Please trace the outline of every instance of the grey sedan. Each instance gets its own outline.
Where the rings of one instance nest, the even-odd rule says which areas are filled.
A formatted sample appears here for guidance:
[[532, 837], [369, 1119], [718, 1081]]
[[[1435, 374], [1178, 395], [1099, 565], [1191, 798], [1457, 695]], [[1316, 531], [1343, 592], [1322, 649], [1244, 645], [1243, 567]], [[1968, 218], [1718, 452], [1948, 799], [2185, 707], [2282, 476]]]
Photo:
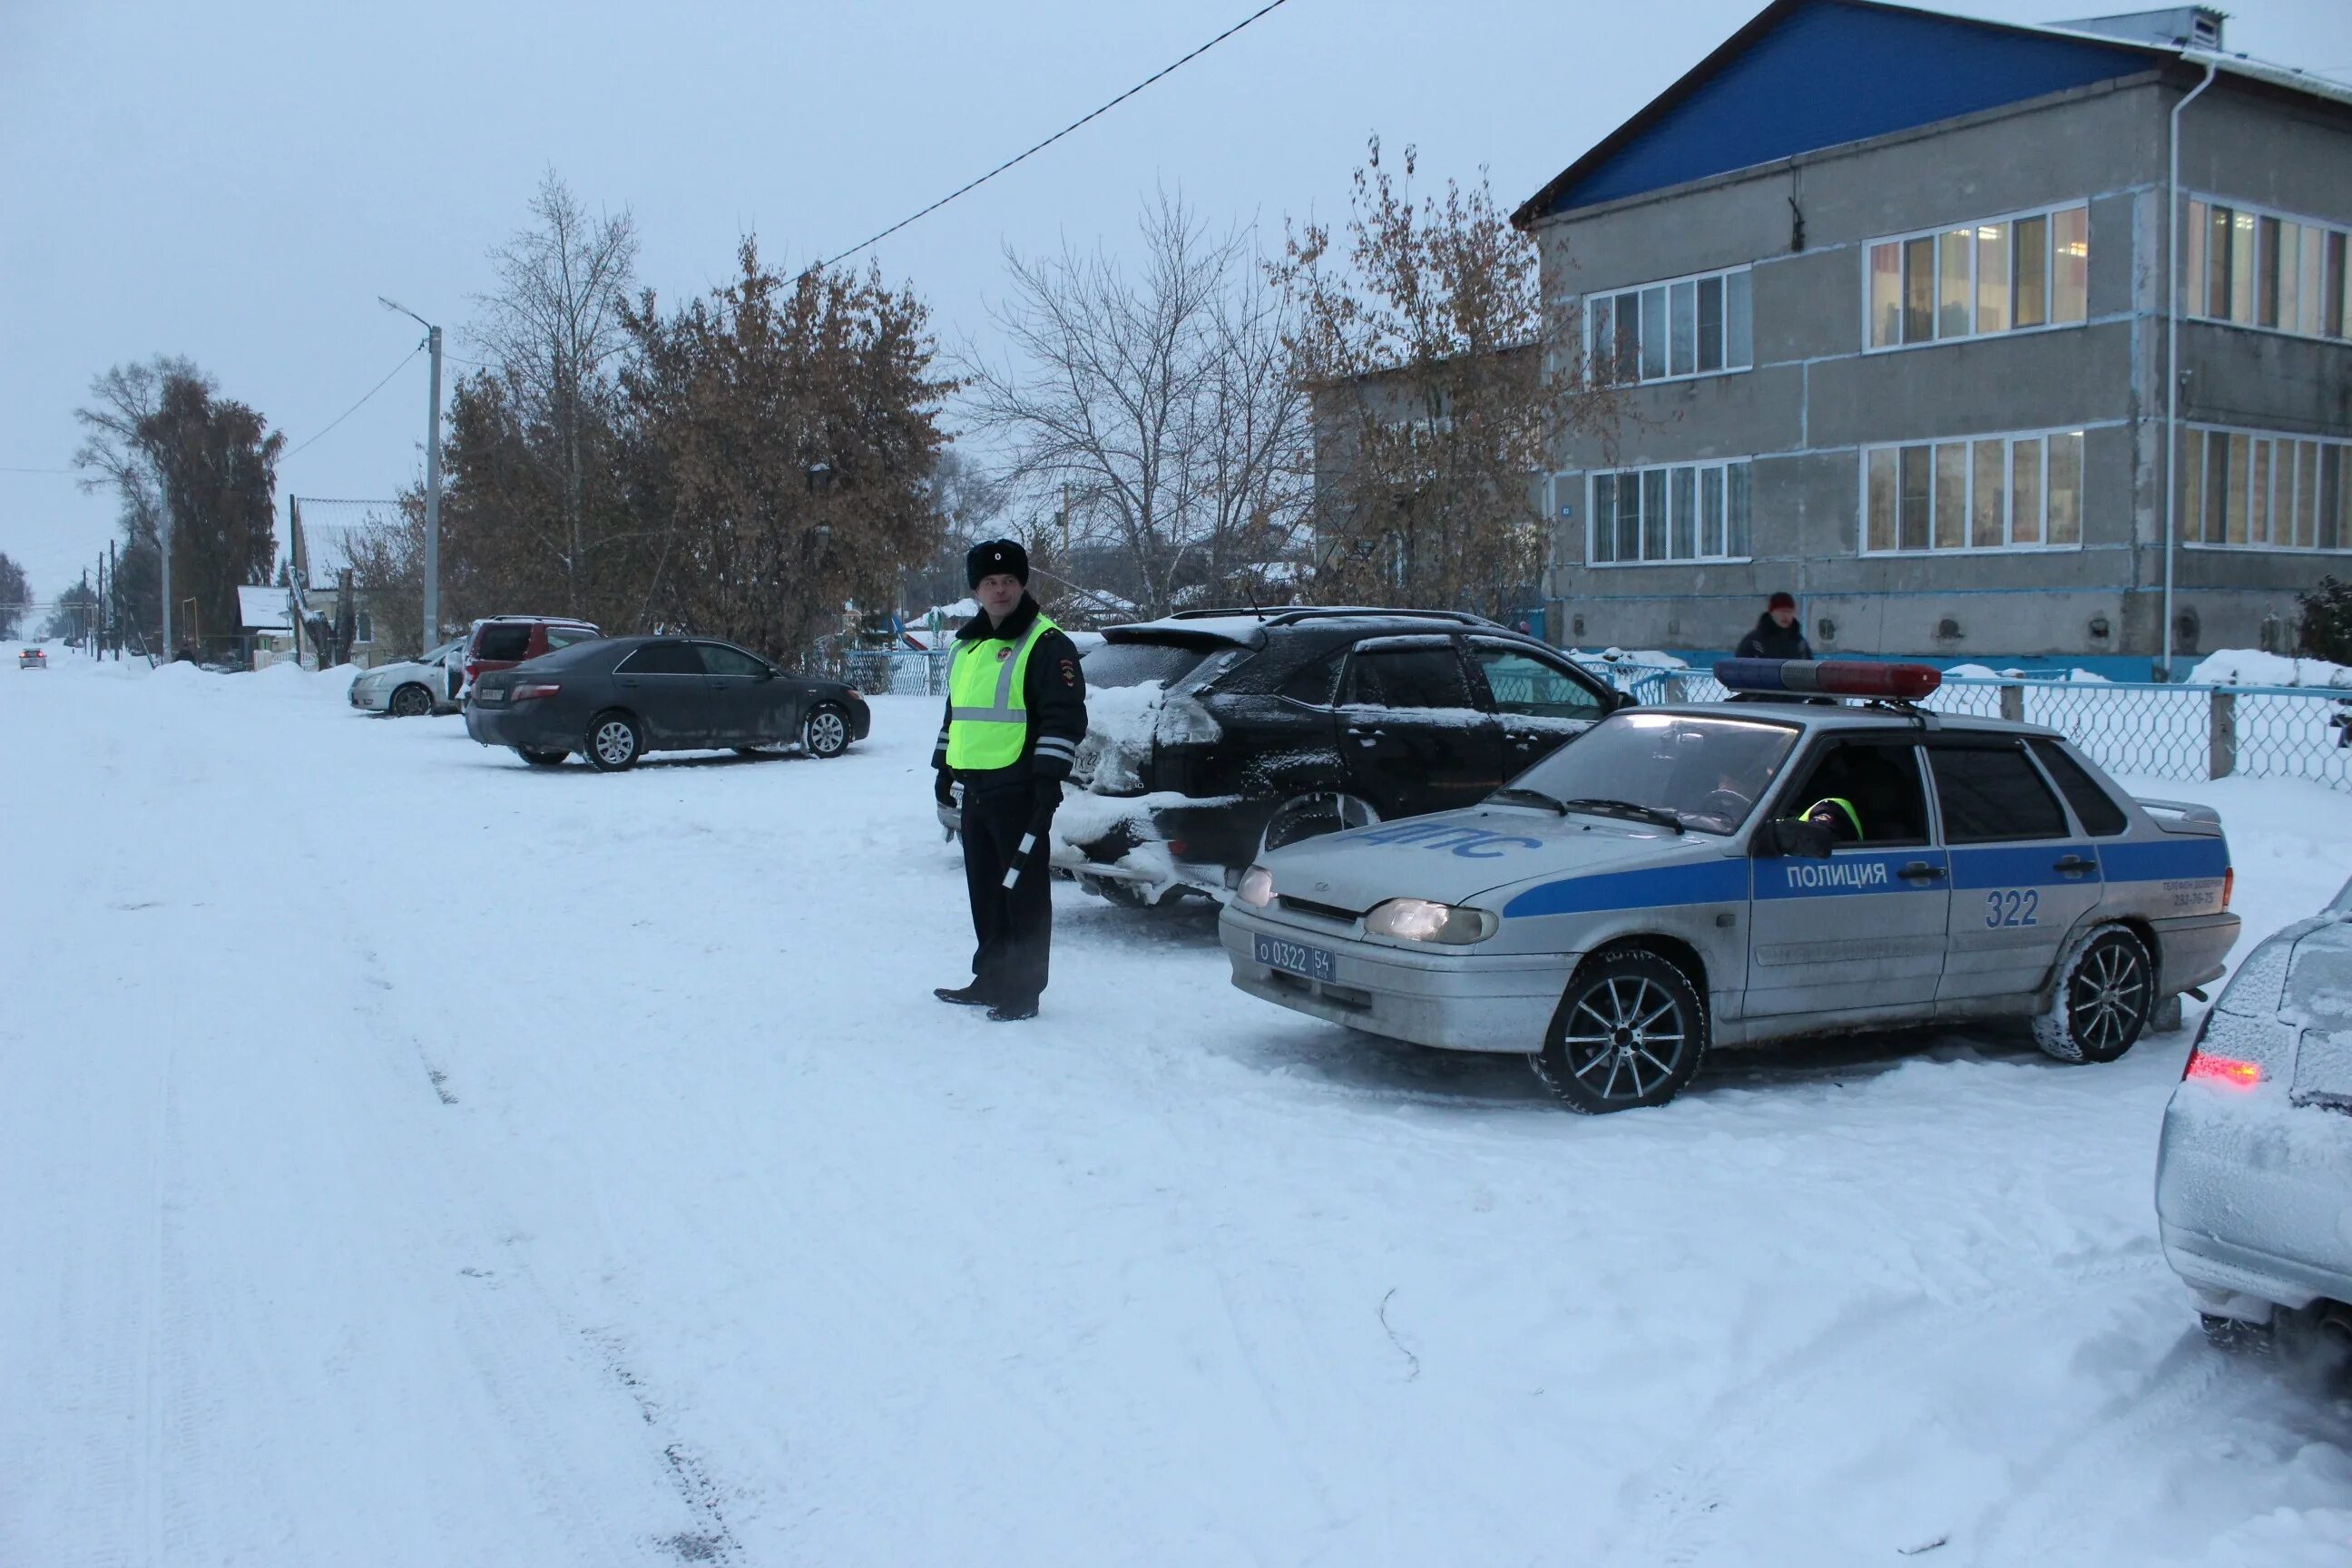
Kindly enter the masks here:
[[2273, 1324], [2282, 1310], [2352, 1338], [2352, 880], [2323, 911], [2273, 934], [2249, 954], [2209, 1013], [2165, 1117], [2159, 1150], [2157, 1205], [2163, 1251], [2192, 1293], [2209, 1335], [2226, 1343]]
[[649, 752], [731, 748], [745, 752], [795, 743], [814, 757], [831, 758], [868, 734], [871, 713], [860, 695], [842, 682], [791, 675], [749, 650], [712, 639], [669, 636], [634, 636], [585, 641], [478, 678], [464, 709], [468, 734], [483, 744], [510, 747], [533, 765], [555, 765], [577, 751], [600, 771], [625, 770]]

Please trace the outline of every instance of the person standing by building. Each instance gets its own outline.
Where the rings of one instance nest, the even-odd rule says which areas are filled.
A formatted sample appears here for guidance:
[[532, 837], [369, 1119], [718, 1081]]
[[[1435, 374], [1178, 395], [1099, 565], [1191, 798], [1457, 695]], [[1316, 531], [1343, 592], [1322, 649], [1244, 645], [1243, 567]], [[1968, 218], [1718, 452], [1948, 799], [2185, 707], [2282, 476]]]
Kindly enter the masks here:
[[[936, 988], [935, 995], [950, 1004], [984, 1006], [994, 1022], [1034, 1018], [1048, 977], [1052, 910], [1047, 842], [1051, 821], [1087, 728], [1084, 681], [1076, 647], [1025, 590], [1031, 571], [1024, 548], [1015, 542], [1001, 540], [976, 545], [967, 555], [967, 577], [981, 610], [960, 632], [950, 661], [948, 705], [933, 758], [939, 803], [952, 804], [954, 784], [962, 784], [961, 829], [976, 946], [969, 985]], [[1034, 850], [1023, 857], [1023, 839], [1034, 835]]]
[[1815, 657], [1797, 622], [1797, 605], [1792, 595], [1784, 591], [1773, 593], [1755, 626], [1740, 640], [1734, 656], [1738, 658], [1809, 660]]

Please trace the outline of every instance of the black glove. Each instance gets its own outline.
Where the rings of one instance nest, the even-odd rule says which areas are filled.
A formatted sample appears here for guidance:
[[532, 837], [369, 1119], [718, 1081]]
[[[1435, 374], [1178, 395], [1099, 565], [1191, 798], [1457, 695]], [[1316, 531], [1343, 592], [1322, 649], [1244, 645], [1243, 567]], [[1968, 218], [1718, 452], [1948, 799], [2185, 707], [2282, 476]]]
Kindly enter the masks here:
[[943, 768], [935, 771], [935, 799], [941, 807], [952, 807], [955, 804], [953, 793], [953, 774], [951, 770]]
[[1063, 803], [1064, 796], [1062, 782], [1058, 779], [1040, 779], [1033, 782], [1032, 805], [1032, 817], [1041, 816], [1049, 819]]

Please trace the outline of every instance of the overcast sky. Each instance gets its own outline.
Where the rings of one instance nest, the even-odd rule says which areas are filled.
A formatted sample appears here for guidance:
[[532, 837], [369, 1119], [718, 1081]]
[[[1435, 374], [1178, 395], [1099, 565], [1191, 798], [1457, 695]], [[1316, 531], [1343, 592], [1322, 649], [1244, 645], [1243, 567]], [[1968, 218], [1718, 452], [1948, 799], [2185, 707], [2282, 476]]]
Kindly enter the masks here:
[[[70, 413], [104, 367], [164, 352], [190, 356], [297, 443], [308, 441], [395, 366], [420, 333], [375, 302], [384, 293], [446, 326], [451, 355], [474, 357], [465, 329], [489, 279], [484, 251], [520, 225], [540, 174], [552, 165], [590, 205], [633, 212], [641, 235], [640, 278], [671, 300], [725, 280], [739, 235], [752, 230], [779, 264], [840, 250], [963, 183], [1247, 16], [1261, 0], [791, 3], [531, 5], [413, 0], [397, 6], [0, 0], [0, 542], [47, 599], [75, 579], [113, 532], [113, 500], [79, 493], [65, 469], [79, 435]], [[1180, 188], [1211, 217], [1255, 220], [1276, 247], [1285, 216], [1339, 212], [1368, 133], [1421, 146], [1423, 179], [1490, 172], [1500, 200], [1515, 205], [1733, 31], [1762, 0], [1663, 0], [1607, 5], [1568, 0], [1293, 0], [1079, 133], [881, 246], [882, 268], [928, 299], [942, 339], [988, 345], [987, 303], [1001, 293], [1002, 251], [1129, 239], [1139, 199], [1158, 183]], [[280, 467], [280, 496], [383, 497], [420, 473], [427, 372], [421, 356], [360, 412]], [[2352, 79], [2352, 5], [2344, 0], [2246, 0], [2228, 24], [2231, 47]], [[1974, 13], [2022, 22], [2072, 14], [2064, 5], [1984, 0]]]

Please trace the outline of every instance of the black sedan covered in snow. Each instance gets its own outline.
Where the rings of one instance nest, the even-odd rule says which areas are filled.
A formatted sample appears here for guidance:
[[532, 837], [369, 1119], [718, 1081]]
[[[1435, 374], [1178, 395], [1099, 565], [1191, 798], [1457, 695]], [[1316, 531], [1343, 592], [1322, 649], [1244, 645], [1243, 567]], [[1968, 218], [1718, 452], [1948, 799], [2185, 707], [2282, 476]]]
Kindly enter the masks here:
[[730, 748], [744, 752], [795, 743], [815, 757], [831, 758], [869, 733], [870, 711], [859, 694], [841, 682], [793, 676], [743, 648], [710, 639], [671, 636], [633, 636], [583, 642], [479, 678], [464, 709], [468, 734], [483, 744], [510, 747], [533, 765], [555, 765], [577, 751], [600, 771], [625, 770], [648, 752]]

